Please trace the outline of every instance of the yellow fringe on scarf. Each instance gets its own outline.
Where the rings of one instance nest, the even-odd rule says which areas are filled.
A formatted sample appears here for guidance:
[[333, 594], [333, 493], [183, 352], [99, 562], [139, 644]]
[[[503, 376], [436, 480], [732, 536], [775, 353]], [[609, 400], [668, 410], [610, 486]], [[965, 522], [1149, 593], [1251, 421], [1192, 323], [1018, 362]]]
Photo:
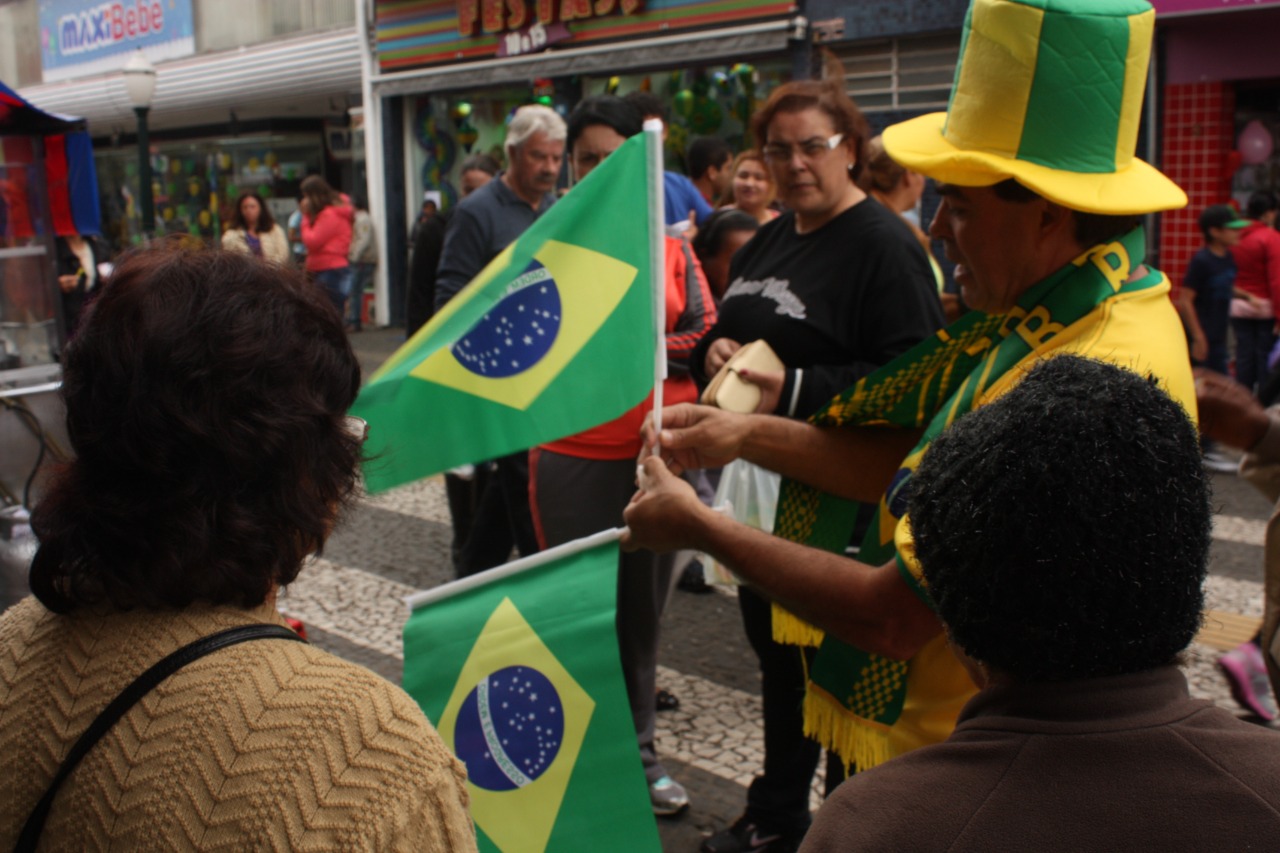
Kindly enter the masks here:
[[824, 632], [791, 613], [775, 602], [772, 605], [772, 635], [774, 641], [781, 644], [817, 648], [823, 640]]
[[888, 761], [891, 756], [889, 745], [889, 727], [854, 715], [825, 691], [810, 681], [804, 701], [804, 734], [855, 767], [859, 771], [864, 771]]

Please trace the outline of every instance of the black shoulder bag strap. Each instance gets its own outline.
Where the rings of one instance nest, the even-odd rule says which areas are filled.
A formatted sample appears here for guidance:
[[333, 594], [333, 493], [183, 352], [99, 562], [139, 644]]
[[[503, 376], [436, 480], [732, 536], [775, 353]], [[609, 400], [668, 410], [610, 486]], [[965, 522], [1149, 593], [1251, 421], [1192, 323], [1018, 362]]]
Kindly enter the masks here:
[[14, 847], [14, 853], [31, 853], [35, 850], [53, 801], [61, 785], [100, 738], [131, 708], [145, 695], [168, 676], [195, 660], [225, 647], [250, 640], [275, 638], [306, 642], [297, 633], [284, 626], [269, 624], [253, 624], [229, 629], [204, 637], [173, 652], [153, 665], [139, 676], [108, 704], [75, 743], [59, 768], [44, 795], [31, 812]]

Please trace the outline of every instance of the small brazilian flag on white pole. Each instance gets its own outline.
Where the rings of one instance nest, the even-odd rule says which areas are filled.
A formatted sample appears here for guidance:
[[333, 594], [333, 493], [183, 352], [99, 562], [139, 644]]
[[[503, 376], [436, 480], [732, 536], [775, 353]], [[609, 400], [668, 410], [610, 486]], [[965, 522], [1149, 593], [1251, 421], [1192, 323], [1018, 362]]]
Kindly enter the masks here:
[[617, 417], [642, 401], [654, 386], [656, 333], [654, 293], [662, 294], [662, 232], [660, 219], [649, 214], [656, 191], [658, 217], [662, 209], [659, 137], [649, 130], [628, 140], [496, 258], [372, 376], [351, 410], [370, 423], [368, 450], [375, 460], [364, 467], [366, 486], [373, 493], [475, 461], [492, 458], [586, 430]]
[[620, 665], [614, 624], [619, 530], [610, 530], [409, 598], [413, 611], [404, 630], [404, 688], [415, 698], [451, 750], [466, 765], [471, 808], [481, 849], [509, 853], [599, 850], [658, 851], [660, 846]]

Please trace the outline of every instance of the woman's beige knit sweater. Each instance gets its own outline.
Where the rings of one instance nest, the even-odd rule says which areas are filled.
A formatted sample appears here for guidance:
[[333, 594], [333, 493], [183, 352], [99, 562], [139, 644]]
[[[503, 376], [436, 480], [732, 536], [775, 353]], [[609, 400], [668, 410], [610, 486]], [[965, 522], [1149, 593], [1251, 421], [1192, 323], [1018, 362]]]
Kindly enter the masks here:
[[[369, 671], [302, 643], [267, 638], [225, 648], [185, 666], [148, 694], [103, 737], [64, 784], [52, 806], [40, 850], [362, 851], [389, 850], [451, 851], [476, 849], [462, 770], [409, 695]], [[259, 622], [283, 623], [274, 608], [200, 607], [178, 612], [94, 611], [60, 617], [30, 597], [0, 616], [0, 850], [11, 849], [20, 829], [72, 744], [105, 705], [149, 665], [185, 644], [225, 628]]]

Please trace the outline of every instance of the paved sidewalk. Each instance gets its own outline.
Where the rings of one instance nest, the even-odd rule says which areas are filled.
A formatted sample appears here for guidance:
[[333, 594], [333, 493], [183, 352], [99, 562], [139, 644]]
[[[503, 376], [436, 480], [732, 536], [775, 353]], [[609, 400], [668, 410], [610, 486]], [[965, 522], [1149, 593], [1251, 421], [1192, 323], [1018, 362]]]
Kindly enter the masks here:
[[[688, 813], [675, 819], [657, 819], [665, 851], [695, 851], [702, 838], [738, 817], [745, 801], [745, 787], [761, 763], [759, 677], [730, 589], [705, 595], [674, 592], [664, 622], [659, 685], [679, 696], [681, 708], [658, 715], [658, 749], [672, 775], [688, 787], [693, 804]], [[434, 478], [362, 501], [333, 535], [322, 559], [307, 567], [282, 600], [282, 610], [305, 620], [315, 643], [399, 683], [402, 669], [401, 631], [406, 614], [402, 597], [452, 579], [448, 563], [450, 533], [441, 480]], [[1270, 507], [1235, 477], [1218, 475], [1216, 506], [1228, 507], [1215, 519], [1215, 539], [1207, 606], [1226, 616], [1209, 618], [1204, 639], [1227, 644], [1250, 623], [1240, 618], [1261, 616], [1261, 532]], [[1197, 642], [1186, 655], [1186, 669], [1194, 692], [1240, 714], [1213, 662], [1220, 650]], [[355, 333], [351, 339], [367, 375], [404, 340], [401, 329]]]

